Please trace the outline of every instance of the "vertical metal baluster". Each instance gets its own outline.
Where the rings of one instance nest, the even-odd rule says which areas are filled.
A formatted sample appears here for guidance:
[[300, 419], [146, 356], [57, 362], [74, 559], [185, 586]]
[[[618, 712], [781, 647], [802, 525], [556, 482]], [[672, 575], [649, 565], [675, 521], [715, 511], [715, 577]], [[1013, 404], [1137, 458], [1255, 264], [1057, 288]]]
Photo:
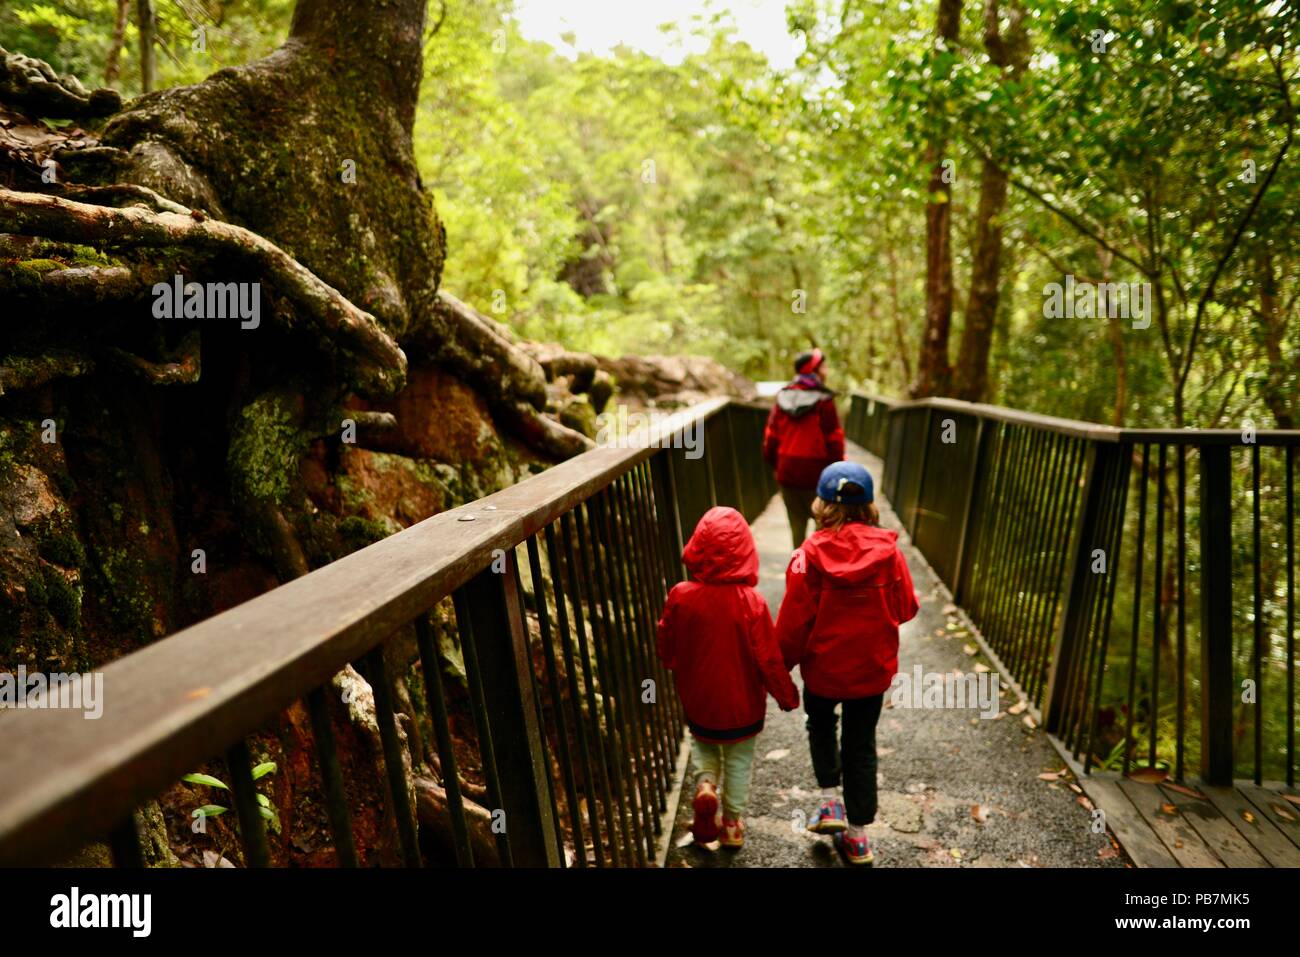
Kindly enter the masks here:
[[[453, 602], [470, 695], [471, 709], [479, 745], [480, 757], [489, 799], [492, 805], [489, 811], [503, 809], [503, 804], [494, 748], [488, 718], [477, 651], [472, 614], [464, 586], [453, 591]], [[506, 832], [500, 830], [495, 836], [501, 867], [513, 867], [512, 854]]]
[[1263, 689], [1263, 660], [1265, 652], [1261, 560], [1262, 556], [1261, 539], [1261, 516], [1260, 481], [1261, 461], [1260, 446], [1256, 441], [1251, 449], [1252, 487], [1252, 535], [1253, 603], [1254, 622], [1253, 673], [1256, 697], [1254, 707], [1254, 781], [1257, 786], [1262, 785], [1263, 751], [1263, 720], [1264, 712]]
[[[629, 617], [634, 625], [628, 637], [626, 653], [629, 665], [632, 717], [642, 738], [647, 771], [647, 790], [651, 799], [646, 808], [647, 812], [659, 803], [664, 769], [656, 707], [645, 708], [642, 701], [643, 683], [647, 679], [659, 684], [651, 663], [646, 657], [646, 636], [654, 630], [653, 620], [649, 620], [644, 599], [644, 569], [642, 564], [645, 554], [643, 531], [640, 521], [639, 508], [633, 489], [635, 468], [615, 482], [612, 488], [615, 504], [614, 513], [620, 517], [620, 534], [614, 535], [624, 551]], [[652, 830], [655, 822], [649, 819]]]
[[659, 784], [663, 777], [662, 756], [657, 747], [654, 706], [647, 708], [642, 701], [642, 684], [649, 676], [649, 666], [643, 653], [655, 625], [647, 620], [642, 600], [640, 563], [641, 551], [636, 508], [629, 494], [633, 476], [625, 472], [611, 488], [622, 533], [615, 538], [623, 555], [624, 594], [627, 598], [627, 614], [632, 626], [624, 654], [628, 669], [628, 687], [633, 696], [628, 699], [630, 715], [636, 728], [646, 795], [644, 810], [646, 822], [647, 855], [653, 862], [655, 836], [659, 829], [659, 817], [654, 813], [662, 795]]
[[[668, 751], [671, 763], [681, 739], [683, 728], [671, 676], [658, 657], [657, 645], [653, 658], [660, 680], [659, 703], [666, 705], [663, 718], [669, 732]], [[670, 533], [672, 520], [666, 516], [663, 501], [659, 497], [662, 486], [655, 480], [654, 463], [656, 459], [652, 458], [645, 463], [643, 482], [645, 493], [645, 520], [651, 533], [658, 533], [662, 539]], [[651, 602], [656, 623], [669, 589], [676, 583], [665, 551], [661, 548], [651, 551], [655, 579]], [[675, 555], [672, 560], [679, 562]]]
[[417, 618], [415, 622], [417, 641], [426, 691], [426, 699], [435, 736], [451, 824], [457, 864], [462, 867], [474, 867], [473, 852], [464, 807], [464, 802], [449, 721], [442, 678], [441, 659], [433, 639], [433, 625], [428, 613]]
[[[616, 867], [622, 866], [615, 818], [613, 792], [607, 758], [607, 749], [600, 733], [600, 713], [595, 698], [593, 671], [587, 633], [584, 623], [582, 609], [582, 594], [586, 594], [589, 608], [595, 609], [595, 600], [591, 597], [589, 586], [585, 589], [580, 584], [579, 565], [575, 557], [574, 540], [578, 526], [576, 508], [563, 516], [567, 577], [572, 586], [574, 604], [575, 636], [580, 651], [589, 717], [593, 728], [593, 743], [598, 759], [607, 843], [611, 864]], [[586, 547], [580, 539], [578, 549]]]
[[328, 712], [328, 704], [324, 687], [316, 687], [305, 697], [312, 725], [317, 757], [319, 763], [327, 813], [339, 867], [353, 868], [358, 866], [358, 857], [351, 826], [347, 795], [337, 751], [333, 727]]
[[375, 700], [376, 715], [380, 731], [390, 800], [393, 811], [404, 864], [408, 867], [417, 868], [421, 866], [416, 824], [407, 789], [402, 754], [403, 747], [397, 732], [392, 684], [383, 655], [383, 647], [381, 643], [368, 652], [366, 660]]
[[[621, 478], [612, 483], [597, 500], [597, 512], [604, 541], [604, 550], [612, 572], [607, 581], [615, 599], [612, 603], [618, 624], [618, 637], [609, 645], [609, 655], [623, 688], [619, 710], [627, 736], [629, 769], [633, 779], [630, 794], [633, 800], [632, 812], [638, 843], [638, 858], [642, 865], [654, 856], [653, 819], [651, 789], [655, 772], [647, 769], [648, 749], [642, 737], [639, 701], [639, 685], [634, 681], [631, 651], [637, 640], [637, 633], [641, 627], [630, 606], [631, 591], [627, 553], [629, 534], [618, 534], [620, 524], [626, 522], [626, 512], [619, 507], [618, 486]], [[646, 848], [645, 855], [641, 855], [641, 847]]]
[[582, 553], [585, 558], [583, 567], [588, 595], [593, 599], [589, 606], [592, 625], [592, 642], [597, 670], [602, 686], [602, 703], [606, 729], [612, 741], [611, 760], [613, 771], [611, 778], [614, 788], [616, 810], [628, 866], [632, 866], [637, 857], [639, 838], [633, 836], [633, 821], [629, 816], [629, 798], [624, 772], [624, 761], [627, 745], [620, 718], [621, 706], [616, 714], [610, 698], [619, 694], [617, 682], [612, 673], [606, 649], [612, 640], [608, 617], [609, 611], [604, 587], [605, 579], [600, 566], [600, 544], [595, 532], [592, 499], [574, 510]]
[[1286, 446], [1283, 450], [1285, 454], [1285, 517], [1287, 586], [1286, 620], [1287, 624], [1287, 706], [1286, 781], [1288, 786], [1295, 787], [1295, 712], [1296, 694], [1295, 683], [1296, 663], [1294, 642], [1295, 636], [1295, 536], [1294, 473], [1295, 446]]
[[656, 686], [655, 704], [648, 711], [648, 727], [655, 743], [656, 764], [658, 775], [658, 795], [657, 806], [660, 812], [666, 811], [666, 793], [671, 784], [673, 769], [670, 765], [669, 736], [664, 712], [659, 703], [660, 688], [666, 693], [667, 687], [662, 678], [657, 652], [657, 627], [658, 609], [653, 598], [658, 588], [654, 581], [652, 566], [654, 548], [643, 547], [654, 540], [645, 516], [644, 484], [639, 481], [642, 474], [639, 466], [633, 473], [630, 491], [630, 504], [637, 533], [643, 546], [634, 550], [638, 560], [637, 575], [638, 586], [637, 595], [646, 629], [640, 644], [639, 659], [641, 670], [654, 681]]
[[1061, 523], [1061, 517], [1067, 497], [1066, 482], [1070, 474], [1074, 444], [1069, 436], [1061, 435], [1058, 440], [1050, 472], [1047, 478], [1048, 507], [1042, 522], [1043, 533], [1039, 543], [1039, 558], [1031, 584], [1032, 600], [1029, 615], [1029, 631], [1032, 637], [1032, 644], [1020, 678], [1022, 686], [1028, 694], [1040, 677], [1039, 671], [1049, 640], [1050, 626], [1044, 624], [1043, 616], [1053, 590], [1059, 587], [1059, 580], [1054, 580], [1052, 574], [1063, 537]]
[[251, 773], [252, 759], [245, 740], [241, 738], [225, 753], [231, 779], [231, 786], [239, 824], [239, 832], [246, 863], [250, 867], [265, 868], [270, 866], [270, 852], [257, 794]]
[[1067, 475], [1067, 502], [1063, 513], [1059, 532], [1061, 544], [1052, 574], [1053, 588], [1044, 621], [1045, 634], [1042, 655], [1035, 667], [1031, 694], [1043, 707], [1052, 653], [1052, 636], [1058, 632], [1057, 618], [1062, 599], [1069, 584], [1065, 578], [1071, 551], [1073, 530], [1075, 526], [1081, 488], [1084, 481], [1089, 442], [1081, 439], [1071, 439], [1072, 451], [1071, 462]]
[[1186, 463], [1188, 448], [1180, 444], [1177, 448], [1177, 559], [1177, 649], [1178, 669], [1176, 751], [1175, 778], [1181, 782], [1184, 778], [1184, 749], [1186, 710], [1187, 663], [1186, 618], [1185, 612], [1186, 594]]
[[[525, 594], [519, 569], [517, 544], [511, 570], [514, 581], [519, 611], [522, 620], [524, 643], [526, 651], [528, 684], [532, 694], [543, 775], [548, 782], [549, 808], [556, 850], [556, 858], [560, 869], [566, 868], [565, 847], [558, 806], [551, 777], [550, 746], [539, 678], [537, 674], [532, 651], [531, 633], [527, 621]], [[543, 590], [534, 594], [540, 596], [538, 613], [539, 627], [545, 612], [545, 595]], [[530, 558], [530, 572], [534, 567], [531, 562], [532, 552], [526, 549]]]
[[1163, 622], [1163, 611], [1161, 602], [1164, 567], [1164, 491], [1165, 485], [1167, 445], [1163, 442], [1158, 444], [1158, 457], [1156, 491], [1156, 528], [1155, 583], [1153, 607], [1153, 637], [1151, 699], [1149, 719], [1149, 731], [1148, 766], [1154, 767], [1156, 763], [1158, 714], [1160, 701], [1159, 693], [1160, 681], [1160, 644]]
[[[1105, 611], [1100, 635], [1098, 660], [1096, 664], [1096, 684], [1091, 709], [1091, 717], [1088, 736], [1085, 743], [1085, 773], [1091, 773], [1093, 753], [1092, 746], [1097, 736], [1101, 698], [1113, 611], [1114, 597], [1120, 572], [1123, 533], [1132, 456], [1132, 446], [1124, 443], [1120, 448], [1120, 456], [1117, 466], [1117, 502], [1107, 535], [1108, 555], [1112, 556], [1107, 565], [1104, 600]], [[1090, 667], [1089, 676], [1093, 673]]]
[[[586, 799], [589, 828], [591, 832], [596, 866], [603, 867], [604, 855], [597, 809], [598, 803], [598, 786], [592, 768], [585, 723], [583, 719], [577, 672], [580, 665], [574, 653], [566, 601], [573, 600], [576, 616], [580, 615], [572, 574], [561, 572], [561, 557], [556, 544], [555, 527], [553, 523], [545, 528], [547, 551], [553, 579], [556, 583], [557, 621], [568, 686], [570, 707], [572, 712], [580, 767], [583, 777], [583, 793]], [[575, 848], [585, 862], [585, 845]], [[563, 595], [560, 591], [560, 581], [565, 583]]]
[[1004, 504], [1004, 526], [996, 556], [996, 582], [991, 598], [985, 635], [989, 642], [1000, 655], [1004, 650], [1007, 623], [1005, 611], [1013, 587], [1016, 546], [1024, 514], [1023, 501], [1027, 469], [1025, 465], [1036, 433], [1026, 428], [1015, 428], [1008, 461], [1010, 480], [1007, 487], [1007, 498]]
[[[1090, 566], [1082, 636], [1076, 647], [1075, 663], [1071, 670], [1070, 740], [1073, 757], [1078, 760], [1085, 743], [1084, 731], [1088, 716], [1089, 691], [1091, 687], [1092, 664], [1100, 627], [1101, 609], [1104, 603], [1104, 586]], [[1113, 506], [1114, 456], [1109, 456], [1098, 476], [1102, 493], [1097, 520], [1091, 529], [1093, 545], [1106, 550], [1109, 546], [1106, 534]], [[1113, 562], [1111, 556], [1107, 554], [1108, 573]]]
[[1017, 598], [1014, 606], [1014, 645], [1008, 666], [1019, 680], [1024, 677], [1023, 664], [1030, 653], [1029, 646], [1033, 639], [1028, 626], [1031, 619], [1030, 609], [1034, 594], [1032, 586], [1035, 571], [1041, 565], [1042, 543], [1046, 525], [1044, 518], [1046, 497], [1050, 489], [1050, 481], [1045, 479], [1049, 473], [1056, 443], [1056, 434], [1044, 432], [1039, 443], [1039, 451], [1030, 474], [1034, 485], [1027, 517], [1029, 525], [1026, 531], [1027, 540], [1022, 540], [1019, 551], [1023, 552], [1017, 574]]
[[[586, 867], [585, 842], [577, 800], [577, 790], [555, 658], [555, 653], [541, 565], [540, 553], [535, 535], [527, 539], [527, 550], [534, 591], [538, 608], [539, 624], [547, 672], [547, 680], [557, 727], [557, 748], [573, 834], [577, 866]], [[556, 573], [553, 563], [551, 569], [553, 581]], [[557, 591], [557, 612], [561, 600]]]
[[1133, 739], [1133, 725], [1135, 714], [1137, 673], [1138, 669], [1138, 643], [1141, 627], [1141, 603], [1144, 578], [1144, 552], [1150, 447], [1149, 443], [1142, 443], [1142, 466], [1140, 479], [1138, 524], [1134, 563], [1134, 589], [1132, 627], [1130, 639], [1129, 666], [1129, 679], [1124, 753], [1123, 760], [1123, 775], [1127, 776], [1130, 768]]

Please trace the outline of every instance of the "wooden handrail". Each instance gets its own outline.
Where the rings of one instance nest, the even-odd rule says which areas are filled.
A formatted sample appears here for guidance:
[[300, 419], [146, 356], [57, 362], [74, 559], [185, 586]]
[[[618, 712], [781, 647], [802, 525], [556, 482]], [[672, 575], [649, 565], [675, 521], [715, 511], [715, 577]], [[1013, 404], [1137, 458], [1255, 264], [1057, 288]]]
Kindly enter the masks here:
[[728, 399], [714, 399], [684, 410], [626, 438], [620, 447], [599, 447], [485, 498], [439, 514], [240, 605], [113, 662], [103, 668], [104, 712], [92, 721], [74, 709], [16, 709], [0, 715], [0, 866], [55, 858], [107, 833], [137, 806], [235, 742], [445, 598], [492, 562], [495, 549], [509, 550], [615, 480], [692, 426], [725, 409]]

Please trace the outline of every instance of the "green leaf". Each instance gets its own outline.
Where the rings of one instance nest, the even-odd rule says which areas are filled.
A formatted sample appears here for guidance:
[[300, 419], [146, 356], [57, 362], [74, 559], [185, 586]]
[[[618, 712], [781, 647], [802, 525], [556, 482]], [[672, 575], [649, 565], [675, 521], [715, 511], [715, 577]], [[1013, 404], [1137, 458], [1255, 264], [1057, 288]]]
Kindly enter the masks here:
[[270, 807], [270, 802], [268, 797], [265, 794], [259, 793], [256, 795], [260, 805], [265, 808]]
[[265, 776], [276, 771], [277, 767], [276, 762], [268, 761], [257, 765], [252, 772], [252, 780], [256, 781]]
[[225, 790], [229, 790], [226, 784], [217, 778], [203, 773], [193, 773], [182, 776], [182, 780], [188, 783], [205, 785], [218, 788]]
[[197, 815], [205, 817], [216, 817], [226, 812], [228, 808], [219, 805], [211, 804], [200, 806], [190, 813], [192, 818]]

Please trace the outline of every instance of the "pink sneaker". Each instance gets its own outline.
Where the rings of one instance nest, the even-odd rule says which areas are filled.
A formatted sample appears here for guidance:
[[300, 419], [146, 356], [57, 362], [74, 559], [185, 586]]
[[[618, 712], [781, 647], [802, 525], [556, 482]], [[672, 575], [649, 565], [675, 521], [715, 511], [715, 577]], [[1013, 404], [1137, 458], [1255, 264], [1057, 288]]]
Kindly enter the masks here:
[[719, 839], [721, 846], [734, 849], [740, 849], [744, 843], [744, 825], [742, 820], [738, 818], [734, 820], [723, 818], [721, 835]]
[[873, 863], [874, 858], [867, 835], [865, 833], [855, 837], [846, 830], [843, 832], [835, 834], [834, 841], [842, 852], [847, 862], [851, 865], [868, 865]]
[[708, 843], [718, 839], [718, 825], [717, 820], [719, 803], [716, 786], [713, 782], [706, 780], [698, 784], [693, 803], [694, 817], [692, 825], [692, 833], [697, 843]]
[[820, 834], [836, 834], [847, 829], [848, 825], [845, 807], [837, 797], [823, 801], [823, 802], [807, 825], [807, 830]]

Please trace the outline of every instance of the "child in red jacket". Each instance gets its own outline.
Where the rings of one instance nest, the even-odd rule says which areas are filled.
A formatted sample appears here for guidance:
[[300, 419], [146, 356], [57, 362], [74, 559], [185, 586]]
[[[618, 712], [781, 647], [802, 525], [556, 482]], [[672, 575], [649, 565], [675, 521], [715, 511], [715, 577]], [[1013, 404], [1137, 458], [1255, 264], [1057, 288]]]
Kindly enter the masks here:
[[[717, 841], [734, 849], [744, 845], [742, 816], [747, 802], [757, 736], [764, 724], [767, 691], [771, 693], [783, 710], [792, 711], [799, 703], [798, 693], [782, 660], [767, 602], [755, 588], [758, 577], [758, 554], [750, 529], [741, 514], [730, 507], [713, 507], [700, 520], [681, 557], [693, 580], [676, 584], [669, 593], [658, 626], [658, 653], [672, 672], [692, 736], [692, 759], [697, 772], [693, 830], [696, 842]], [[721, 837], [717, 823], [720, 785], [722, 808]]]
[[[873, 858], [865, 829], [874, 819], [877, 807], [875, 731], [884, 695], [898, 669], [899, 625], [913, 618], [919, 609], [908, 567], [896, 544], [897, 533], [878, 528], [879, 516], [873, 502], [873, 482], [868, 470], [854, 462], [838, 462], [822, 471], [813, 510], [819, 529], [795, 552], [787, 571], [787, 588], [775, 628], [787, 667], [800, 666], [811, 756], [823, 800], [807, 829], [834, 835], [851, 864], [868, 864]], [[841, 740], [837, 742], [837, 705], [843, 710], [844, 724]], [[843, 775], [844, 803], [837, 795]]]

